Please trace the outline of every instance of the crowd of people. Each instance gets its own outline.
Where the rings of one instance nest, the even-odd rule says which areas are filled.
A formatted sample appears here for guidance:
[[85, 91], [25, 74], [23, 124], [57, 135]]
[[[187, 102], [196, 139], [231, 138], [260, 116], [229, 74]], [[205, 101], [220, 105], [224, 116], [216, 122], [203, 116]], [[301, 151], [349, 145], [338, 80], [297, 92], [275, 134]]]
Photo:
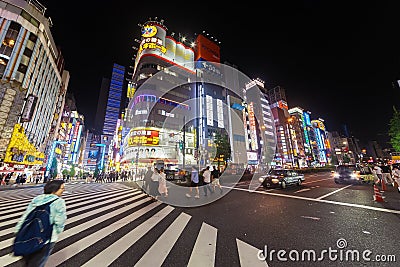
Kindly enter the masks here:
[[[210, 193], [214, 193], [217, 188], [218, 188], [221, 194], [223, 191], [219, 180], [221, 174], [217, 167], [213, 167], [212, 171], [210, 166], [207, 166], [199, 172], [197, 166], [192, 166], [189, 183], [188, 190], [189, 192], [185, 195], [191, 198], [194, 190], [194, 198], [200, 198], [200, 192], [199, 187], [203, 186], [204, 196], [206, 196]], [[142, 189], [147, 193], [155, 200], [161, 198], [168, 198], [168, 189], [166, 176], [165, 171], [163, 167], [158, 168], [156, 167], [149, 167], [143, 179], [143, 184]]]
[[400, 172], [399, 168], [400, 168], [398, 164], [388, 165], [390, 164], [376, 164], [373, 168], [373, 172], [375, 176], [376, 176], [375, 181], [376, 184], [380, 184], [384, 183], [387, 185], [391, 185], [396, 188], [400, 194]]

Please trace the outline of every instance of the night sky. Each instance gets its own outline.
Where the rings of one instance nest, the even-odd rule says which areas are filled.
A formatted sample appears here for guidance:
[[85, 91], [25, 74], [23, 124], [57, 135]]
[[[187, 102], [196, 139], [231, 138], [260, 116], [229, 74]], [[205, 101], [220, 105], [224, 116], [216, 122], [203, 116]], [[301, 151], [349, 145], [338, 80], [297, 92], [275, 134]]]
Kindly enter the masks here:
[[71, 79], [68, 90], [74, 93], [79, 111], [85, 115], [86, 123], [90, 128], [93, 124], [102, 77], [110, 77], [113, 62], [126, 66], [132, 65], [134, 38], [140, 39], [140, 29], [137, 24], [145, 22], [149, 17], [163, 19], [168, 30], [192, 38], [198, 33], [205, 31], [220, 41], [222, 62], [227, 61], [251, 78], [261, 78], [268, 89], [278, 85], [285, 88], [289, 108], [299, 106], [311, 112], [312, 119], [323, 118], [328, 131], [340, 131], [345, 124], [350, 132], [362, 141], [377, 140], [386, 148], [388, 125], [395, 106], [400, 109], [400, 89], [396, 81], [400, 78], [399, 6], [381, 1], [367, 1], [349, 5], [346, 1], [277, 1], [273, 5], [264, 0], [258, 5], [251, 1], [244, 1], [240, 4], [220, 5], [215, 1], [186, 2], [185, 6], [169, 1], [51, 1], [39, 1], [47, 7], [46, 16], [50, 16], [53, 23], [52, 32], [56, 44], [61, 47]]

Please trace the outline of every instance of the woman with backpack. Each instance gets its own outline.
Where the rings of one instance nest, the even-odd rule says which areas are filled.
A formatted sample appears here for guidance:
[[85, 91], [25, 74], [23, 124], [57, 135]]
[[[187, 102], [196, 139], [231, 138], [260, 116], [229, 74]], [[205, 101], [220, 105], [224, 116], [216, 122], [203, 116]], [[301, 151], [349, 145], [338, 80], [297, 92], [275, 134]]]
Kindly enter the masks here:
[[43, 208], [44, 205], [50, 203], [49, 208], [50, 213], [49, 216], [49, 224], [53, 225], [51, 232], [51, 239], [44, 242], [44, 247], [30, 254], [26, 254], [22, 255], [26, 266], [29, 267], [44, 267], [51, 253], [58, 238], [58, 236], [64, 229], [66, 218], [66, 209], [65, 200], [61, 198], [61, 196], [65, 189], [64, 180], [49, 180], [44, 187], [44, 193], [35, 197], [30, 203], [22, 216], [16, 226], [15, 230], [18, 238], [18, 232], [23, 227], [25, 219], [31, 216], [27, 216], [38, 207]]

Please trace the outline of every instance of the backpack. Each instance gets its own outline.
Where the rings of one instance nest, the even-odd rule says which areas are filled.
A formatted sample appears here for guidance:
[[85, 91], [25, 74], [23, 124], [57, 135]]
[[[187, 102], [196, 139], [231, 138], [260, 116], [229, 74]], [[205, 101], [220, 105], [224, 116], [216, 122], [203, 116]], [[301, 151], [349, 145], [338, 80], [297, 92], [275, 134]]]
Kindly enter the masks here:
[[59, 198], [53, 200], [42, 205], [38, 206], [28, 214], [16, 235], [14, 240], [13, 247], [14, 256], [22, 256], [31, 254], [43, 248], [48, 240], [52, 239], [51, 238], [53, 228], [53, 224], [50, 223], [50, 204]]

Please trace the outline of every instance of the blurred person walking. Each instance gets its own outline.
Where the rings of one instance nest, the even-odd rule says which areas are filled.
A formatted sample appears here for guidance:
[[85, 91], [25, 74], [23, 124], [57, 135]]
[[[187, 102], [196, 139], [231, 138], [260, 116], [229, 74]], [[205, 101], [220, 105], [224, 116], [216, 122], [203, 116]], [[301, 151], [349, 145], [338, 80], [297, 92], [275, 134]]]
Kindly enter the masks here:
[[145, 193], [149, 194], [150, 192], [151, 184], [152, 180], [151, 177], [153, 173], [153, 171], [150, 166], [149, 166], [146, 173], [145, 173], [143, 182], [143, 186], [142, 188]]
[[161, 196], [168, 197], [168, 190], [166, 182], [166, 175], [162, 166], [160, 169], [159, 178], [159, 182], [158, 191]]
[[159, 171], [155, 166], [154, 169], [152, 176], [151, 174], [151, 180], [150, 195], [154, 198], [152, 199], [157, 199], [158, 195], [159, 179], [160, 178]]
[[196, 198], [200, 198], [199, 193], [199, 187], [198, 189], [199, 181], [199, 173], [197, 167], [193, 166], [192, 165], [191, 179], [191, 183], [189, 189], [189, 193], [186, 194], [187, 197], [191, 197], [191, 194], [193, 190], [194, 187], [196, 191], [195, 199]]
[[213, 189], [214, 193], [217, 186], [220, 190], [221, 195], [223, 192], [220, 182], [220, 177], [219, 179], [220, 173], [217, 167], [215, 165], [213, 168], [213, 171], [211, 172], [212, 176], [212, 181]]
[[400, 192], [400, 171], [398, 166], [394, 164], [392, 173], [393, 181], [394, 179], [393, 186], [396, 188], [397, 187], [399, 194]]
[[381, 166], [382, 172], [382, 176], [383, 182], [384, 182], [388, 185], [393, 183], [392, 179], [390, 166], [386, 164], [385, 164]]
[[208, 165], [204, 170], [203, 175], [203, 184], [204, 196], [207, 196], [207, 190], [211, 191], [210, 192], [210, 193], [214, 193], [210, 186], [211, 180], [211, 173], [210, 168]]
[[374, 183], [378, 184], [381, 184], [382, 182], [382, 169], [377, 165], [375, 165], [374, 168], [375, 173], [378, 179], [379, 180]]

